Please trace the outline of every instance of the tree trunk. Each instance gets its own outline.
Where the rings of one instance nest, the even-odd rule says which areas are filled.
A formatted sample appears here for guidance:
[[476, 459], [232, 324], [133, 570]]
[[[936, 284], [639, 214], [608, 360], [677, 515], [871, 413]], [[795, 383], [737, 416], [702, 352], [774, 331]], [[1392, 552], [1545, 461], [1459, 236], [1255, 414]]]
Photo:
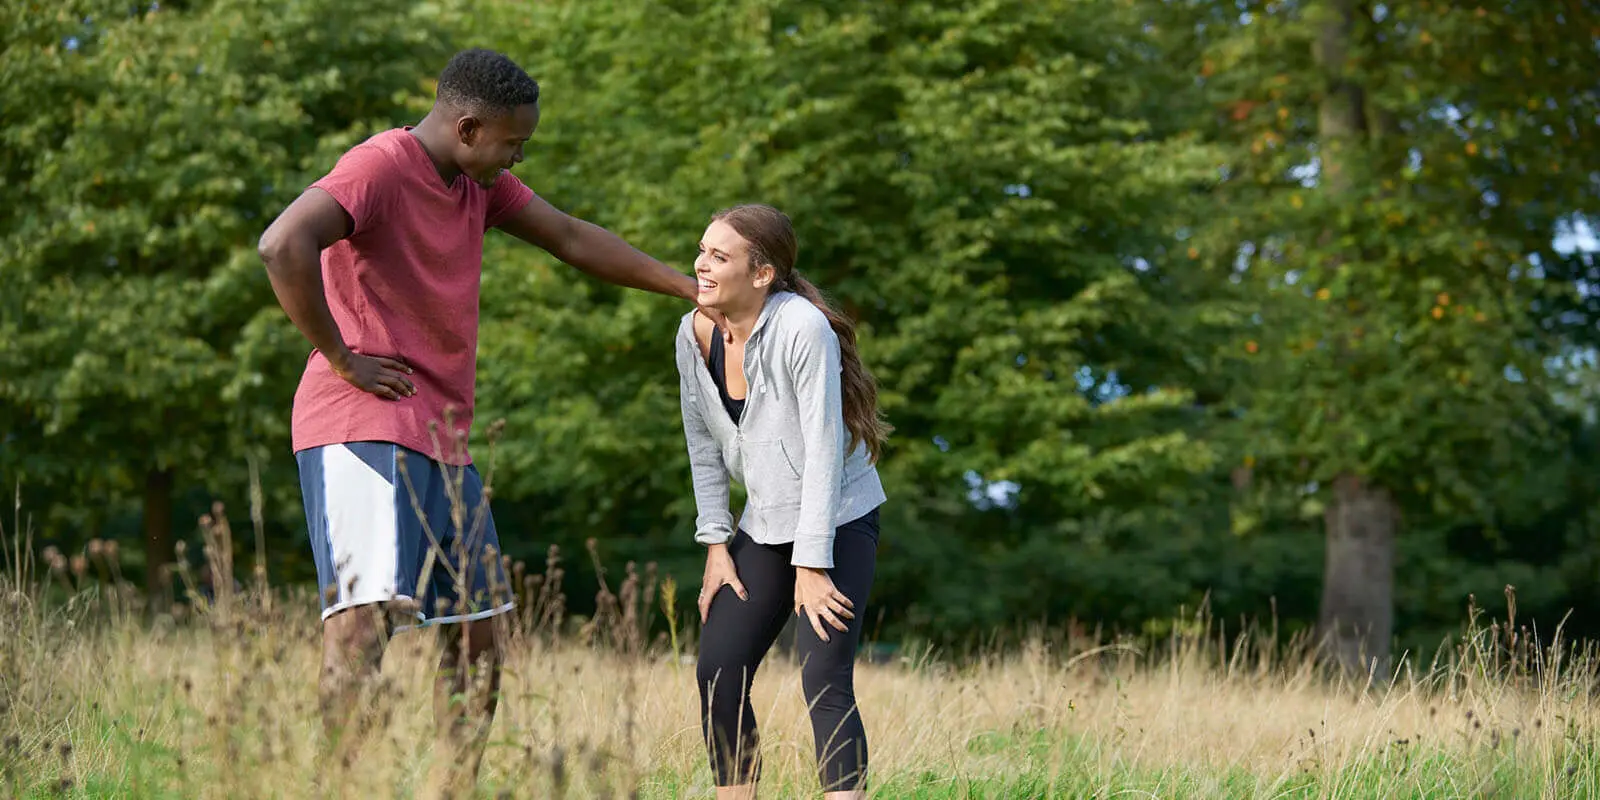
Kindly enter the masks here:
[[[1347, 671], [1388, 670], [1392, 615], [1394, 539], [1399, 512], [1389, 492], [1347, 472], [1334, 479], [1332, 502], [1325, 515], [1326, 557], [1319, 627], [1325, 654]], [[1313, 56], [1322, 71], [1323, 92], [1317, 109], [1321, 189], [1338, 202], [1359, 202], [1348, 196], [1355, 185], [1356, 156], [1364, 150], [1373, 129], [1368, 125], [1363, 87], [1350, 75], [1348, 59], [1356, 34], [1357, 3], [1353, 0], [1327, 0], [1316, 8], [1317, 37], [1313, 44]], [[1342, 354], [1345, 342], [1336, 341], [1335, 345]], [[1342, 258], [1358, 257], [1359, 253], [1347, 253]]]
[[146, 473], [144, 500], [144, 524], [146, 567], [146, 590], [153, 604], [166, 595], [167, 584], [162, 575], [164, 566], [175, 562], [172, 518], [173, 514], [173, 477], [170, 470], [152, 469]]
[[1324, 17], [1320, 22], [1318, 36], [1313, 45], [1313, 57], [1322, 69], [1323, 93], [1318, 108], [1318, 131], [1321, 172], [1319, 179], [1329, 193], [1344, 193], [1352, 186], [1352, 180], [1346, 160], [1348, 149], [1358, 144], [1358, 139], [1368, 131], [1364, 117], [1365, 105], [1362, 87], [1347, 74], [1347, 60], [1353, 37], [1355, 5], [1351, 0], [1333, 0], [1323, 4], [1320, 10]]
[[1336, 477], [1333, 486], [1333, 501], [1325, 513], [1326, 543], [1325, 567], [1319, 626], [1325, 653], [1347, 672], [1388, 671], [1392, 616], [1394, 541], [1399, 512], [1388, 490], [1371, 485], [1358, 476], [1347, 474]]

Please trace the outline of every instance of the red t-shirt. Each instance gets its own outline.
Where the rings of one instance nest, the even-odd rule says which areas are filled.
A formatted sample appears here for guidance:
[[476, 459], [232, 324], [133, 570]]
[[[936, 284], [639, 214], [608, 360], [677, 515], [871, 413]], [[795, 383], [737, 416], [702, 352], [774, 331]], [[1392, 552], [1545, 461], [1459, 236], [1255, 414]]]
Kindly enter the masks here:
[[[412, 367], [416, 395], [391, 401], [360, 390], [336, 375], [320, 351], [311, 354], [294, 399], [291, 428], [293, 450], [357, 441], [383, 441], [398, 444], [450, 464], [470, 464], [464, 438], [473, 418], [482, 251], [485, 232], [525, 206], [534, 193], [509, 172], [502, 172], [491, 191], [462, 175], [447, 187], [422, 146], [405, 127], [382, 132], [346, 152], [328, 175], [313, 183], [340, 203], [353, 220], [352, 234], [322, 252], [322, 273], [331, 313], [350, 349], [358, 354], [396, 358]], [[445, 409], [450, 408], [452, 426], [463, 438], [457, 445], [445, 423]]]

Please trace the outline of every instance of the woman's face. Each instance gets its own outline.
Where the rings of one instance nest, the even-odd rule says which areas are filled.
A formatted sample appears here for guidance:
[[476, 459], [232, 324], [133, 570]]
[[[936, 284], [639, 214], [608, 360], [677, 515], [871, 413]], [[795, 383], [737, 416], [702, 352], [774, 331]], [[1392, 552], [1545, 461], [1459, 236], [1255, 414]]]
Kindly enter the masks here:
[[714, 308], [725, 313], [759, 307], [764, 300], [774, 274], [773, 267], [764, 265], [755, 269], [751, 268], [749, 242], [727, 223], [719, 220], [711, 223], [706, 230], [699, 245], [699, 253], [695, 263], [695, 270], [699, 285], [698, 301], [701, 305]]

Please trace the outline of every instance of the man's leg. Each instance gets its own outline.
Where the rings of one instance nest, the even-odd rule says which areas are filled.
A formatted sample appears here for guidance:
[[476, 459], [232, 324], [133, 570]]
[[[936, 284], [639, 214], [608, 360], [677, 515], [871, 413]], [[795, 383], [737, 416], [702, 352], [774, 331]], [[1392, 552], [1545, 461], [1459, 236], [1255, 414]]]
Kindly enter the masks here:
[[371, 730], [377, 698], [370, 695], [381, 668], [381, 663], [388, 637], [388, 627], [384, 613], [377, 604], [341, 610], [323, 622], [323, 658], [319, 686], [319, 698], [324, 731], [330, 746], [334, 765], [343, 769], [350, 766], [362, 741]]
[[318, 576], [323, 623], [323, 659], [318, 683], [322, 718], [334, 769], [349, 764], [375, 718], [369, 711], [379, 698], [371, 697], [391, 627], [388, 608], [400, 614], [414, 604], [415, 589], [398, 568], [401, 554], [396, 485], [395, 446], [386, 443], [359, 442], [312, 448], [296, 453], [311, 548]]
[[[503, 654], [500, 645], [500, 615], [514, 608], [508, 579], [499, 556], [499, 541], [479, 473], [472, 467], [443, 466], [409, 450], [405, 454], [406, 470], [412, 475], [427, 527], [422, 562], [428, 589], [423, 608], [440, 631], [442, 651], [435, 687], [436, 744], [424, 797], [469, 797], [473, 790], [498, 701]], [[430, 567], [427, 551], [434, 553]]]
[[491, 618], [443, 626], [441, 632], [443, 650], [435, 683], [435, 719], [437, 727], [436, 741], [426, 796], [444, 798], [471, 797], [498, 702], [502, 659], [495, 619]]

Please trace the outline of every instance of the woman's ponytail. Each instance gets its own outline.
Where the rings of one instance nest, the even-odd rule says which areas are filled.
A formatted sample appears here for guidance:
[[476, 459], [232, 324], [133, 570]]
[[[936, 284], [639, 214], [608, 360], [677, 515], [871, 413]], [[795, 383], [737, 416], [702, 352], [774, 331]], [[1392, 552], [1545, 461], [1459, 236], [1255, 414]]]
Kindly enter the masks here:
[[862, 362], [857, 345], [855, 324], [849, 317], [833, 307], [816, 287], [797, 272], [791, 271], [787, 287], [816, 306], [826, 317], [839, 341], [842, 373], [842, 398], [845, 423], [851, 435], [849, 449], [853, 451], [860, 443], [865, 443], [872, 461], [876, 462], [881, 455], [883, 445], [892, 431], [892, 426], [884, 419], [877, 405], [878, 387], [874, 377]]

